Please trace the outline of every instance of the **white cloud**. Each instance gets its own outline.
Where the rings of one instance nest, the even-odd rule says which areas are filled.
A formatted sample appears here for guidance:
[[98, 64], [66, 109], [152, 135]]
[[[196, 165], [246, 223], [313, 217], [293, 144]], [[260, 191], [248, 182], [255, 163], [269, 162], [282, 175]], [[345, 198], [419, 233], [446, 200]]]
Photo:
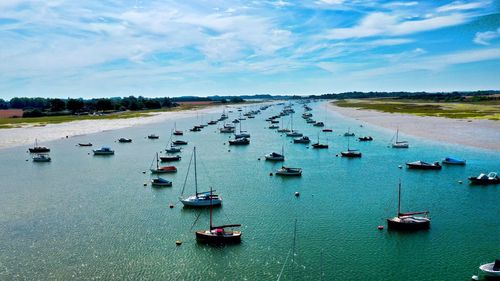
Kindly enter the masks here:
[[459, 11], [477, 9], [482, 8], [488, 6], [491, 2], [492, 1], [487, 1], [469, 2], [469, 3], [461, 1], [456, 1], [449, 4], [440, 7], [436, 10], [439, 12]]
[[495, 31], [477, 32], [473, 41], [478, 44], [485, 45], [489, 45], [491, 40], [493, 40], [499, 37], [500, 37], [500, 28], [499, 28]]
[[339, 5], [343, 3], [345, 1], [343, 0], [319, 0], [315, 2], [318, 4], [322, 4], [335, 5]]
[[362, 19], [358, 25], [346, 28], [336, 28], [329, 30], [324, 37], [327, 39], [334, 39], [339, 40], [344, 39], [369, 37], [383, 35], [395, 36], [400, 35], [404, 35], [437, 29], [457, 25], [465, 22], [468, 19], [463, 15], [459, 14], [455, 14], [443, 16], [438, 16], [424, 19], [408, 20], [403, 20], [396, 15], [378, 12], [374, 12]]

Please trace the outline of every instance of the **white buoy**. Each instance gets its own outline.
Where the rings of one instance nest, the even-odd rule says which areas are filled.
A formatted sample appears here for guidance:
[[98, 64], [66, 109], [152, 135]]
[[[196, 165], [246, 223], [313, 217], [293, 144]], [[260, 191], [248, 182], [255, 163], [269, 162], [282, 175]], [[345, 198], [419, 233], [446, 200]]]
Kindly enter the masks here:
[[295, 192], [295, 196], [298, 197], [300, 196], [300, 193], [299, 192]]
[[479, 279], [480, 278], [476, 275], [473, 275], [471, 278], [471, 280], [478, 281]]
[[402, 169], [402, 165], [399, 165], [398, 168], [401, 169]]

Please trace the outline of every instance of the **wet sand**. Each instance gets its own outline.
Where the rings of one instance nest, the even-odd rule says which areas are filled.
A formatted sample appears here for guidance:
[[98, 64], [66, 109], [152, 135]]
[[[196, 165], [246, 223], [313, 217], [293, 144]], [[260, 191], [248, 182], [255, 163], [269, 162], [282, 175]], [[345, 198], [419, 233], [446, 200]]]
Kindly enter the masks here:
[[[85, 120], [68, 122], [57, 124], [50, 124], [43, 126], [31, 126], [19, 128], [4, 129], [0, 129], [0, 149], [5, 148], [27, 145], [33, 145], [35, 138], [41, 143], [48, 141], [69, 137], [89, 134], [147, 124], [162, 122], [166, 120], [171, 120], [191, 117], [197, 114], [205, 114], [222, 112], [224, 105], [214, 106], [196, 110], [190, 110], [170, 112], [163, 112], [153, 113], [152, 116], [146, 117], [119, 119]], [[235, 108], [240, 106], [229, 106]]]
[[491, 150], [500, 151], [500, 121], [472, 119], [453, 119], [437, 117], [423, 116], [418, 116], [409, 114], [387, 113], [370, 110], [362, 110], [354, 108], [339, 107], [329, 103], [329, 109], [342, 115], [348, 117], [377, 126], [395, 131], [398, 127], [401, 133], [418, 137], [438, 141], [467, 146]]

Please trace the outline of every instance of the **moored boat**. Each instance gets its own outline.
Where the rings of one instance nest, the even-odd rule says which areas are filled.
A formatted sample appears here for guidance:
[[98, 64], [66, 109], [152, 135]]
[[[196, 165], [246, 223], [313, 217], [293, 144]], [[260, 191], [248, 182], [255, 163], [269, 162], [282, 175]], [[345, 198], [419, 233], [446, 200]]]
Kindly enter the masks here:
[[439, 170], [443, 167], [438, 163], [440, 162], [429, 163], [422, 161], [418, 160], [420, 161], [409, 162], [411, 163], [406, 163], [407, 167], [407, 168], [412, 169], [431, 170]]
[[[412, 231], [428, 229], [430, 228], [430, 218], [428, 218], [429, 211], [417, 212], [401, 213], [401, 183], [399, 183], [398, 190], [398, 209], [397, 216], [392, 218], [387, 219], [388, 228], [390, 229], [408, 231]], [[425, 215], [423, 216], [415, 216], [417, 215]]]
[[297, 131], [293, 130], [290, 132], [286, 133], [286, 136], [289, 137], [302, 137], [303, 135], [303, 134]]
[[44, 146], [39, 146], [37, 142], [37, 139], [35, 139], [35, 144], [33, 148], [30, 148], [28, 149], [30, 153], [45, 153], [50, 152], [50, 149]]
[[302, 168], [294, 168], [282, 166], [282, 168], [278, 169], [276, 172], [277, 175], [288, 176], [301, 176], [302, 174]]
[[[409, 143], [406, 141], [400, 141], [399, 138], [399, 129], [397, 129], [395, 136], [395, 141], [390, 145], [394, 148], [409, 148]], [[393, 138], [394, 140], [394, 137]]]
[[114, 150], [110, 149], [112, 148], [106, 147], [102, 147], [102, 148], [95, 150], [93, 150], [93, 154], [96, 155], [112, 155], [114, 154]]
[[299, 143], [306, 144], [310, 143], [310, 141], [309, 137], [305, 136], [301, 136], [303, 137], [294, 138], [293, 142], [295, 143]]
[[471, 184], [481, 185], [496, 184], [500, 183], [500, 178], [495, 172], [491, 172], [487, 175], [483, 173], [476, 177], [470, 177], [468, 178]]
[[455, 165], [464, 165], [466, 164], [466, 160], [459, 159], [450, 157], [446, 157], [446, 158], [442, 160], [443, 165], [444, 164]]
[[88, 147], [92, 146], [92, 143], [88, 142], [90, 143], [78, 143], [78, 146], [83, 147]]
[[324, 123], [320, 121], [319, 121], [315, 123], [314, 122], [313, 126], [318, 127], [324, 127]]
[[168, 187], [172, 186], [172, 182], [166, 179], [159, 177], [156, 178], [151, 180], [151, 185], [154, 187]]
[[179, 155], [168, 155], [166, 156], [160, 156], [160, 161], [163, 162], [170, 162], [177, 161], [181, 160], [181, 156]]
[[[184, 189], [185, 191], [186, 181], [185, 182], [179, 199], [184, 206], [193, 207], [203, 207], [221, 205], [223, 200], [218, 195], [213, 193], [212, 189], [207, 192], [198, 192], [197, 170], [196, 149], [194, 146], [193, 151], [192, 159], [194, 159], [194, 170], [195, 190], [195, 194], [187, 197], [183, 197]], [[188, 168], [186, 178], [188, 177], [190, 169]]]
[[187, 145], [188, 143], [187, 141], [179, 140], [174, 140], [176, 141], [172, 141], [172, 145], [176, 146], [179, 145]]
[[172, 145], [164, 150], [168, 153], [177, 153], [181, 151], [181, 148], [173, 145]]
[[132, 139], [128, 138], [122, 138], [118, 139], [118, 142], [121, 143], [131, 143], [132, 141]]
[[281, 154], [275, 152], [271, 152], [271, 153], [265, 155], [265, 159], [269, 161], [284, 161], [285, 159], [284, 150], [284, 146], [282, 146], [282, 150]]
[[321, 131], [325, 132], [333, 132], [333, 129], [329, 128], [326, 128]]
[[51, 161], [51, 157], [49, 155], [45, 154], [38, 154], [32, 158], [33, 160], [33, 162], [49, 162]]
[[150, 134], [149, 136], [148, 134], [148, 139], [159, 139], [159, 136], [155, 134]]
[[232, 139], [228, 141], [229, 143], [229, 145], [247, 145], [251, 142], [250, 141], [248, 138], [242, 137], [243, 138], [238, 138]]
[[344, 133], [344, 136], [349, 137], [355, 136], [355, 133], [351, 132], [350, 133], [350, 128], [348, 128], [348, 131]]
[[156, 168], [154, 167], [152, 162], [150, 169], [151, 173], [155, 174], [168, 173], [173, 173], [177, 172], [177, 168], [174, 166], [159, 166], [159, 162], [160, 162], [158, 155], [158, 153], [156, 153], [154, 161], [156, 160]]
[[374, 139], [370, 136], [366, 136], [362, 137], [359, 137], [358, 140], [362, 142], [365, 141], [371, 141]]
[[348, 140], [347, 151], [342, 151], [341, 154], [342, 157], [353, 158], [358, 158], [362, 157], [362, 154], [359, 150], [355, 149], [350, 149], [350, 138], [348, 138]]
[[[500, 277], [500, 259], [496, 259], [495, 262], [493, 262], [481, 265], [479, 268], [479, 269], [485, 276], [492, 277]], [[496, 280], [500, 280], [500, 278], [498, 279], [494, 279]]]
[[241, 231], [227, 230], [225, 228], [241, 227], [241, 224], [232, 224], [216, 226], [213, 226], [212, 217], [213, 217], [212, 210], [212, 205], [213, 207], [212, 200], [213, 200], [212, 195], [212, 190], [210, 190], [210, 228], [207, 230], [200, 230], [195, 232], [196, 237], [197, 241], [203, 243], [222, 244], [226, 244], [241, 243]]

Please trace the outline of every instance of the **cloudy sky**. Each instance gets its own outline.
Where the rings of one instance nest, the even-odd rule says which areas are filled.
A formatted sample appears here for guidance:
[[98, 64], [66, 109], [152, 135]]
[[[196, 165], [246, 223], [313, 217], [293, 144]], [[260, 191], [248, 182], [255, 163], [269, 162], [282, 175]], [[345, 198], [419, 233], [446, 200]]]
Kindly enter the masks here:
[[0, 99], [17, 96], [92, 97], [140, 95], [147, 96], [269, 94], [315, 94], [356, 90], [363, 91], [419, 90], [436, 91], [490, 89], [500, 89], [500, 0], [449, 1], [443, 0], [407, 1], [358, 0], [267, 1], [209, 0], [205, 1], [77, 0], [0, 0]]

